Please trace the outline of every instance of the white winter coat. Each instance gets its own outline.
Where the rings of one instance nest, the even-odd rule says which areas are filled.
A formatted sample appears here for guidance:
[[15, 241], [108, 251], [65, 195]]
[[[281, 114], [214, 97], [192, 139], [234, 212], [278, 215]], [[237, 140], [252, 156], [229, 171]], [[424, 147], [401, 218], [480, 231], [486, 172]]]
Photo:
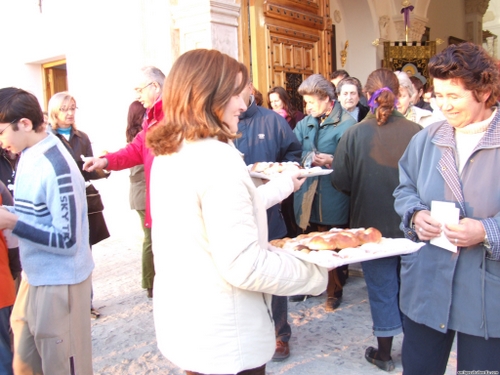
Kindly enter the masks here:
[[[266, 207], [250, 177], [247, 168], [237, 150], [231, 145], [212, 139], [193, 142], [185, 142], [178, 153], [155, 158], [151, 174], [151, 206], [154, 225], [152, 231], [156, 274], [154, 288], [154, 318], [159, 349], [171, 361], [184, 370], [206, 373], [231, 374], [258, 367], [269, 361], [275, 351], [275, 333], [271, 310], [271, 295], [319, 294], [325, 290], [327, 282], [327, 270], [302, 261], [287, 254], [268, 251]], [[292, 191], [290, 185], [272, 190], [273, 182], [266, 189], [266, 196], [273, 194], [273, 199], [279, 201]]]

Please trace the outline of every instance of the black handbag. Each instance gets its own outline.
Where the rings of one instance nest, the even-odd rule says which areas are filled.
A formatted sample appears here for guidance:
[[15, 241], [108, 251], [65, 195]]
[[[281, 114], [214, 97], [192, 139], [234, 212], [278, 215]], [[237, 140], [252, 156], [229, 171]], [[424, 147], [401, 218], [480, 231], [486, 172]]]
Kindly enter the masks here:
[[92, 246], [105, 239], [111, 236], [110, 235], [102, 212], [104, 208], [101, 197], [97, 189], [91, 184], [86, 188], [86, 192], [88, 207], [89, 237], [89, 242], [91, 246]]
[[100, 212], [102, 212], [104, 208], [101, 197], [98, 190], [95, 188], [93, 184], [90, 184], [86, 189], [86, 195], [88, 207], [88, 215]]

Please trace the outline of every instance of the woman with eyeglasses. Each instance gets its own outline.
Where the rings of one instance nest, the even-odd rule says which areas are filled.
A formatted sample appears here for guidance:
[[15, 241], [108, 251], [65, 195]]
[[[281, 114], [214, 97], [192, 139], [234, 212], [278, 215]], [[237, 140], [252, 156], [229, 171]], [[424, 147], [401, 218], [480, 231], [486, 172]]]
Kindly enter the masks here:
[[[88, 205], [89, 234], [90, 246], [94, 245], [110, 236], [106, 224], [102, 211], [103, 209], [102, 203], [98, 192], [90, 181], [109, 177], [109, 172], [105, 172], [101, 170], [89, 172], [82, 170], [83, 162], [82, 157], [92, 157], [93, 153], [90, 140], [87, 134], [76, 128], [75, 121], [75, 116], [77, 108], [75, 99], [69, 92], [59, 92], [52, 96], [49, 102], [48, 109], [48, 120], [52, 131], [61, 141], [71, 153], [81, 172], [86, 182], [86, 189]], [[101, 314], [91, 306], [91, 317], [98, 318]]]

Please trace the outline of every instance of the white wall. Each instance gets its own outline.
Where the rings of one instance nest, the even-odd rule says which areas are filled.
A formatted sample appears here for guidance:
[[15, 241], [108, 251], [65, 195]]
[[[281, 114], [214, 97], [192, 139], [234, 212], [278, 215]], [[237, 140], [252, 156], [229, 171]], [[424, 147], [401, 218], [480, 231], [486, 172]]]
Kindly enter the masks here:
[[430, 39], [435, 40], [438, 38], [442, 39], [444, 43], [437, 46], [437, 53], [438, 53], [448, 46], [448, 40], [449, 36], [453, 36], [462, 39], [466, 38], [465, 25], [464, 0], [450, 0], [446, 1], [438, 0], [432, 0], [429, 5], [427, 18], [428, 16], [429, 22], [428, 27], [430, 27]]
[[[337, 34], [337, 69], [345, 69], [350, 75], [359, 79], [364, 84], [368, 75], [380, 65], [377, 55], [377, 48], [370, 44], [379, 36], [378, 21], [374, 26], [374, 21], [367, 0], [338, 0], [337, 5], [342, 17], [342, 21], [336, 26]], [[342, 68], [340, 58], [340, 52], [344, 47], [346, 40], [350, 41], [347, 50], [347, 58], [346, 65]]]
[[79, 128], [88, 133], [93, 143], [94, 153], [99, 154], [102, 150], [114, 151], [125, 144], [124, 133], [128, 106], [135, 99], [134, 86], [138, 70], [145, 65], [155, 65], [167, 73], [172, 63], [171, 55], [170, 18], [169, 2], [159, 0], [143, 0], [127, 2], [116, 0], [90, 0], [84, 1], [44, 0], [41, 14], [38, 7], [38, 1], [29, 0], [1, 1], [0, 12], [3, 16], [1, 41], [5, 53], [0, 63], [0, 87], [15, 86], [31, 91], [43, 102], [42, 73], [41, 63], [67, 58], [68, 90], [76, 97], [78, 109], [76, 123]]

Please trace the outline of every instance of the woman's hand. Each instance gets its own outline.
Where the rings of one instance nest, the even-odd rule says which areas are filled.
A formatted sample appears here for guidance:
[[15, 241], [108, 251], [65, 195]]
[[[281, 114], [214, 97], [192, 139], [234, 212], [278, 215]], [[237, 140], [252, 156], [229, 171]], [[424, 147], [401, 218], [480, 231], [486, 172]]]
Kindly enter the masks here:
[[422, 241], [427, 241], [439, 236], [442, 231], [441, 224], [435, 219], [431, 217], [429, 210], [422, 210], [416, 212], [413, 217], [413, 224], [418, 237]]
[[415, 230], [420, 240], [426, 241], [439, 236], [442, 231], [449, 241], [453, 244], [460, 247], [468, 247], [483, 242], [486, 234], [483, 224], [478, 220], [467, 218], [462, 219], [458, 224], [446, 224], [443, 228], [439, 222], [430, 216], [430, 211], [427, 210], [417, 211], [413, 218], [413, 223], [415, 227]]
[[17, 223], [18, 219], [17, 215], [14, 214], [8, 211], [6, 208], [2, 207], [3, 208], [0, 212], [0, 230], [10, 229], [10, 230], [14, 229], [14, 228]]
[[446, 224], [443, 229], [444, 233], [450, 242], [455, 245], [461, 247], [466, 247], [476, 245], [484, 241], [486, 234], [483, 224], [477, 220], [468, 218], [464, 218], [457, 224]]
[[305, 181], [306, 178], [302, 176], [300, 171], [298, 171], [291, 174], [290, 173], [293, 182], [294, 188], [294, 192], [298, 191], [302, 185]]
[[327, 166], [328, 168], [332, 165], [333, 161], [333, 156], [329, 154], [322, 153], [319, 153], [315, 154], [312, 166]]

